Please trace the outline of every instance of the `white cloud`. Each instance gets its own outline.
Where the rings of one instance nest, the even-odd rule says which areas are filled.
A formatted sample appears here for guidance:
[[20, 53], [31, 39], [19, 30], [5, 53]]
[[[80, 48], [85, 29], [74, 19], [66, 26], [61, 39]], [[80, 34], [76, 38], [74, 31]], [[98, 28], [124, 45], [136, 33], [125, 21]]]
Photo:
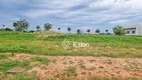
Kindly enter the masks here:
[[[80, 20], [85, 21], [87, 21], [88, 19], [89, 23], [91, 19], [92, 21], [90, 22], [95, 23], [100, 23], [104, 21], [110, 20], [114, 20], [115, 21], [120, 19], [127, 18], [133, 15], [137, 15], [141, 14], [142, 8], [142, 1], [140, 0], [95, 0], [97, 1], [91, 0], [86, 1], [82, 0], [54, 0], [50, 1], [48, 0], [44, 0], [42, 1], [36, 1], [37, 4], [33, 5], [38, 7], [38, 9], [28, 10], [24, 15], [30, 18], [37, 18], [47, 16], [53, 15], [59, 17], [61, 19], [70, 21], [74, 21], [79, 22]], [[87, 6], [83, 9], [75, 10], [77, 9], [73, 7], [82, 6], [84, 5]], [[71, 9], [73, 8], [74, 10]], [[136, 4], [138, 5], [135, 5]]]
[[85, 0], [87, 1], [81, 0], [45, 0], [41, 1], [37, 1], [35, 2], [40, 4], [36, 5], [37, 6], [44, 8], [58, 9], [67, 9], [80, 5], [84, 5], [92, 0]]
[[115, 24], [120, 24], [128, 22], [130, 20], [118, 20], [116, 21], [111, 21], [108, 23]]
[[48, 16], [61, 13], [62, 12], [64, 11], [62, 10], [53, 10], [39, 9], [38, 10], [37, 9], [33, 10], [30, 10], [22, 15], [29, 17], [30, 18], [37, 18], [41, 17]]

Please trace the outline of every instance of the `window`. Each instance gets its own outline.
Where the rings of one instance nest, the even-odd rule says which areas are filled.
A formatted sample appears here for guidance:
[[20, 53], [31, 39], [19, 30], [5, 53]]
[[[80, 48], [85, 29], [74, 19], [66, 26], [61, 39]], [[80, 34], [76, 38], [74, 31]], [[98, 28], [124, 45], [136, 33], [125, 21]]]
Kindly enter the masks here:
[[135, 31], [132, 31], [132, 34], [135, 34]]
[[130, 31], [127, 31], [127, 34], [130, 34]]

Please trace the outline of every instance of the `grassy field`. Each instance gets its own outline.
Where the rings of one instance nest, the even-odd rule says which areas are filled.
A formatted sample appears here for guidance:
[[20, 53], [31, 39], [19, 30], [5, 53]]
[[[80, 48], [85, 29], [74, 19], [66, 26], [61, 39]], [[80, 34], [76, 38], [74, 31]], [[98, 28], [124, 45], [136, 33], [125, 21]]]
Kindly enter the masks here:
[[[106, 35], [96, 35], [88, 34], [84, 35], [78, 34], [61, 34], [63, 35], [57, 34], [52, 36], [50, 33], [50, 37], [48, 32], [46, 35], [46, 32], [31, 33], [13, 32], [2, 32], [1, 30], [0, 35], [0, 52], [3, 53], [11, 52], [14, 53], [26, 53], [43, 55], [47, 55], [58, 56], [62, 55], [81, 56], [98, 56], [117, 57], [142, 57], [142, 37], [140, 36], [124, 36]], [[71, 45], [67, 50], [63, 48], [61, 44], [65, 39], [66, 39], [72, 42], [74, 41], [77, 42], [83, 42], [91, 44], [89, 48], [73, 48]], [[47, 37], [44, 36], [49, 36]], [[43, 34], [43, 38], [42, 36]], [[59, 35], [61, 36], [58, 36]]]

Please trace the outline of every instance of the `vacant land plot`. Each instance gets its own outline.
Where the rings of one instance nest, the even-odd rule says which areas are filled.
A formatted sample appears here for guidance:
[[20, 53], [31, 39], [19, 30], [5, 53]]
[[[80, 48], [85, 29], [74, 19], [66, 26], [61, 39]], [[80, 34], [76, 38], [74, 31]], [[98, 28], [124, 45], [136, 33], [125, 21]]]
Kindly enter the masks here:
[[[87, 34], [83, 35], [79, 34], [63, 34], [52, 32], [39, 32], [33, 33], [13, 32], [0, 32], [0, 80], [55, 80], [108, 80], [141, 80], [142, 78], [142, 37], [140, 36], [125, 36], [105, 35], [95, 35]], [[89, 43], [90, 46], [86, 48], [75, 48], [71, 46], [70, 44], [68, 49], [64, 49], [62, 45], [61, 44], [65, 39], [71, 42], [80, 42]]]

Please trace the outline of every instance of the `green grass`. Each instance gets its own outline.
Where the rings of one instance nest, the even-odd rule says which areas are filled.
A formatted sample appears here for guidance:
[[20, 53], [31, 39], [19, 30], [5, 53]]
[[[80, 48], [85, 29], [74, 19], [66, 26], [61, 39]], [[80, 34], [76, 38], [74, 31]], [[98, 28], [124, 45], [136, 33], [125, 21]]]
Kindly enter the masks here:
[[[39, 38], [36, 36], [44, 34], [43, 33], [39, 34], [41, 33], [36, 34], [32, 33], [14, 32], [5, 32], [1, 31], [0, 34], [0, 52], [2, 53], [6, 52], [17, 53], [26, 53], [44, 55], [60, 56], [62, 55], [67, 56], [65, 55], [78, 56], [97, 56], [116, 57], [142, 57], [142, 37], [140, 36], [124, 36], [106, 35], [94, 35], [88, 34], [84, 35], [78, 34], [66, 34], [59, 36], [51, 36], [47, 38]], [[61, 44], [64, 39], [66, 39], [70, 41], [71, 42], [75, 41], [76, 42], [83, 42], [91, 44], [89, 48], [80, 48], [76, 49], [71, 46], [70, 46], [68, 50], [64, 49]], [[46, 34], [48, 35], [47, 33], [44, 33], [45, 36]]]
[[44, 64], [48, 64], [49, 61], [51, 61], [47, 58], [41, 57], [35, 57], [31, 58], [31, 61], [37, 62], [36, 61], [41, 63]]
[[10, 69], [14, 67], [20, 67], [27, 68], [29, 65], [30, 64], [29, 61], [22, 61], [24, 62], [16, 61], [6, 61], [4, 62], [0, 62], [0, 71], [5, 72], [6, 72]]
[[0, 61], [2, 59], [6, 59], [10, 56], [11, 56], [13, 55], [4, 54], [0, 54]]
[[[15, 58], [17, 56], [15, 56], [11, 54], [0, 54], [0, 80], [40, 80], [39, 75], [38, 77], [36, 73], [27, 74], [29, 73], [27, 71], [31, 69], [32, 69], [31, 63], [33, 62], [37, 62], [42, 63], [38, 65], [44, 64], [48, 64], [49, 60], [50, 61], [48, 58], [42, 57], [33, 57], [29, 59], [25, 60], [19, 60], [21, 61], [17, 60], [12, 60], [11, 57]], [[24, 72], [13, 73], [9, 73], [8, 71], [13, 68], [15, 67], [21, 67], [25, 69]], [[49, 79], [44, 79], [47, 80], [51, 80]]]

